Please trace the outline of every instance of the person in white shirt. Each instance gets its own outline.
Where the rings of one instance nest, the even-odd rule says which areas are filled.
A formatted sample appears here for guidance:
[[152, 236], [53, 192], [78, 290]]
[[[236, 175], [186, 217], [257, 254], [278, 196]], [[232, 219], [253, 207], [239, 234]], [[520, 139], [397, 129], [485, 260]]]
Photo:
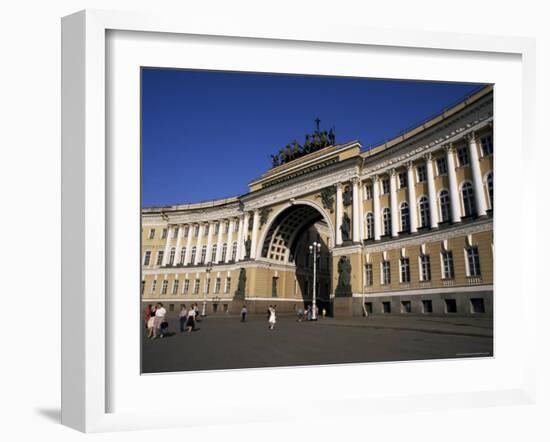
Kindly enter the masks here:
[[188, 312], [187, 321], [187, 331], [190, 332], [194, 330], [195, 324], [196, 310], [194, 306], [192, 305]]
[[156, 306], [155, 315], [155, 320], [153, 332], [153, 339], [157, 339], [157, 333], [160, 333], [160, 337], [163, 338], [164, 336], [163, 330], [161, 327], [162, 324], [165, 320], [166, 313], [166, 309], [164, 308], [162, 303], [158, 303]]

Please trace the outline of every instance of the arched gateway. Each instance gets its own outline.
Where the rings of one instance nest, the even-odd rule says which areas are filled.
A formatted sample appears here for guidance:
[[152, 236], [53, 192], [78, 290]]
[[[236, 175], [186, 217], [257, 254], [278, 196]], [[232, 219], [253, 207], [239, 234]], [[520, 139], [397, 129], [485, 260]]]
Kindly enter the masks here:
[[[250, 311], [264, 313], [270, 304], [276, 304], [278, 312], [292, 313], [310, 303], [314, 288], [320, 305], [336, 316], [372, 314], [492, 314], [492, 187], [481, 179], [472, 179], [468, 196], [472, 210], [465, 210], [461, 203], [460, 183], [471, 178], [489, 176], [493, 169], [492, 130], [492, 88], [488, 87], [419, 127], [364, 152], [357, 141], [336, 145], [333, 138], [317, 139], [317, 147], [299, 146], [273, 159], [273, 167], [249, 185], [249, 192], [237, 197], [203, 203], [142, 209], [142, 275], [141, 296], [144, 303], [161, 301], [175, 312], [182, 303], [196, 303], [209, 314], [238, 313], [245, 303]], [[321, 243], [317, 279], [313, 282], [313, 260], [308, 247], [314, 242]], [[440, 198], [444, 189], [448, 199]]]

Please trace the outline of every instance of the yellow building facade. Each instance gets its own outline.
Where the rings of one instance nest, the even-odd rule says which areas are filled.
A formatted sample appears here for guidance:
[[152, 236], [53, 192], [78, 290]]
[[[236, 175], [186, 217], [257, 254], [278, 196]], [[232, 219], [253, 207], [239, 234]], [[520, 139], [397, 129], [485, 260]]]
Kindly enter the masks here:
[[[170, 311], [177, 311], [182, 304], [197, 304], [209, 314], [237, 313], [245, 304], [251, 312], [264, 313], [269, 305], [276, 304], [278, 312], [293, 312], [312, 303], [314, 287], [317, 304], [333, 316], [368, 315], [493, 315], [493, 90], [489, 86], [441, 114], [381, 145], [362, 152], [360, 143], [356, 141], [326, 147], [271, 169], [249, 184], [249, 193], [237, 197], [200, 203], [142, 209], [142, 275], [141, 298], [144, 305], [162, 301]], [[308, 247], [315, 241], [321, 244], [314, 284], [313, 259]]]

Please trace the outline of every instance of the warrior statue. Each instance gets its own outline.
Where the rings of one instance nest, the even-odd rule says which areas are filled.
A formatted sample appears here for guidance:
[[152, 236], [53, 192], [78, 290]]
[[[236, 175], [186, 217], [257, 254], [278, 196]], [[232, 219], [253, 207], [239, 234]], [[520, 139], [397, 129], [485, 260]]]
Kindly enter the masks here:
[[351, 283], [351, 264], [349, 260], [346, 256], [342, 256], [339, 260], [337, 269], [338, 273], [338, 282], [337, 286], [335, 290], [335, 294], [337, 297], [352, 296]]
[[245, 268], [241, 268], [240, 270], [238, 284], [237, 290], [236, 290], [234, 295], [234, 299], [244, 299], [245, 297], [246, 275], [246, 270]]
[[331, 128], [328, 135], [330, 145], [335, 145], [335, 132], [333, 128]]
[[306, 135], [305, 138], [305, 140], [303, 148], [304, 153], [306, 154], [310, 153], [311, 149], [311, 141], [310, 143], [309, 135]]
[[271, 155], [272, 163], [273, 167], [275, 167], [279, 166], [279, 156], [277, 155]]
[[346, 242], [351, 240], [350, 235], [350, 219], [346, 212], [344, 214], [342, 220], [342, 224], [340, 228], [341, 230], [342, 237], [342, 241]]

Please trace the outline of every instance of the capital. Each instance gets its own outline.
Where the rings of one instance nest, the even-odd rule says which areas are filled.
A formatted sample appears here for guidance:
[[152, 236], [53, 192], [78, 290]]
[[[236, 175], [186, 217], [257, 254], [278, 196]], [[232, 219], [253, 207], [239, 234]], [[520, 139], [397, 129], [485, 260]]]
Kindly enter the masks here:
[[359, 177], [355, 176], [353, 176], [350, 180], [353, 185], [357, 185], [359, 182]]
[[343, 184], [339, 182], [334, 185], [337, 190], [342, 190], [343, 185], [341, 185]]
[[373, 183], [378, 182], [380, 178], [379, 179], [379, 175], [375, 174], [377, 175], [373, 175], [371, 178], [371, 179]]
[[390, 169], [389, 174], [390, 176], [394, 176], [396, 175], [396, 171], [395, 168], [391, 168], [393, 169]]
[[444, 148], [445, 152], [449, 153], [453, 153], [455, 151], [455, 147], [454, 147], [453, 143], [448, 143], [448, 144], [444, 146]]
[[424, 154], [424, 158], [427, 162], [431, 162], [432, 160], [432, 153], [430, 152], [426, 152], [428, 153]]
[[410, 170], [414, 168], [414, 166], [413, 161], [407, 161], [407, 163], [405, 165], [408, 170]]
[[469, 142], [473, 142], [471, 141], [475, 140], [475, 133], [474, 131], [470, 131], [470, 132], [464, 135], [464, 139], [468, 141]]

